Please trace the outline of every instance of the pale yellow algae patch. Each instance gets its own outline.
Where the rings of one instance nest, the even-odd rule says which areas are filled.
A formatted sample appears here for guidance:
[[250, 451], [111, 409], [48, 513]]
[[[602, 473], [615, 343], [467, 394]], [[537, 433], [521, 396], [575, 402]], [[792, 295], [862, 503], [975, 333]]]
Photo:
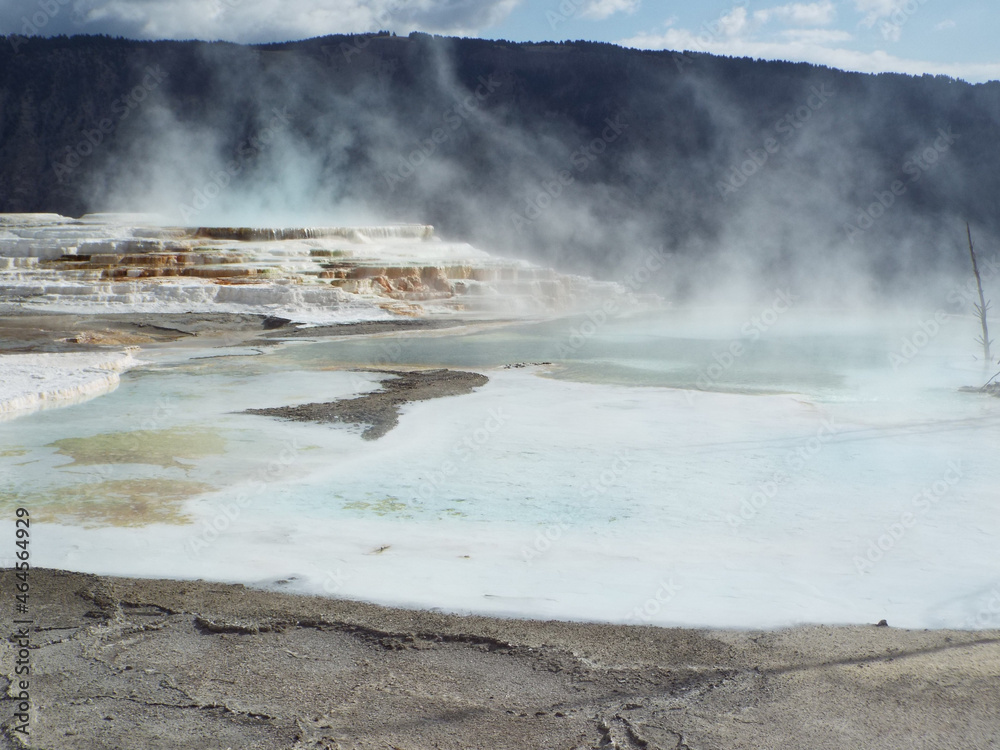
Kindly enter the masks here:
[[190, 468], [189, 464], [181, 463], [181, 460], [192, 461], [206, 456], [221, 455], [225, 453], [225, 440], [215, 431], [204, 429], [173, 428], [165, 430], [147, 430], [130, 432], [108, 433], [79, 438], [64, 438], [48, 445], [58, 449], [59, 454], [73, 458], [71, 465], [130, 464], [144, 464], [170, 468]]
[[371, 501], [359, 500], [351, 501], [344, 503], [343, 508], [346, 510], [368, 511], [378, 516], [385, 516], [395, 514], [402, 514], [411, 509], [409, 505], [395, 497], [391, 496]]
[[139, 527], [157, 523], [176, 524], [190, 523], [191, 519], [182, 512], [183, 503], [198, 495], [215, 490], [213, 486], [196, 482], [155, 478], [114, 480], [74, 484], [46, 494], [5, 496], [0, 504], [7, 513], [18, 507], [26, 507], [32, 510], [32, 520], [42, 523], [56, 523], [92, 527], [108, 526]]

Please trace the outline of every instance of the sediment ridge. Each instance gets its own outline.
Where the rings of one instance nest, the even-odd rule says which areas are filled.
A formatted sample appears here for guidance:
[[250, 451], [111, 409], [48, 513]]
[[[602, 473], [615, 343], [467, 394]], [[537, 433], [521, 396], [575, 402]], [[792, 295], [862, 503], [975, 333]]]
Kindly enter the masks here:
[[370, 441], [382, 437], [397, 425], [400, 407], [410, 402], [467, 394], [489, 382], [487, 377], [477, 373], [438, 369], [424, 371], [362, 370], [391, 376], [381, 382], [381, 390], [354, 398], [322, 403], [312, 403], [283, 407], [248, 409], [244, 413], [301, 421], [324, 423], [338, 422], [365, 426], [361, 437]]

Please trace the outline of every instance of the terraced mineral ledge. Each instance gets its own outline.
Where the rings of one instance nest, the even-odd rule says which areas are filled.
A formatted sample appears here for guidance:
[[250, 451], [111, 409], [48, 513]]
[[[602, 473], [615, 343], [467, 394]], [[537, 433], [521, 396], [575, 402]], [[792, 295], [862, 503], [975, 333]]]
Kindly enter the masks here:
[[[117, 373], [135, 363], [123, 347], [153, 344], [192, 335], [254, 334], [280, 328], [282, 337], [329, 334], [329, 326], [355, 325], [336, 334], [396, 330], [405, 319], [422, 328], [453, 325], [462, 320], [547, 314], [595, 306], [609, 296], [626, 303], [631, 296], [619, 285], [563, 274], [522, 261], [494, 257], [467, 244], [439, 241], [430, 225], [291, 228], [205, 227], [164, 227], [136, 215], [92, 214], [77, 220], [52, 214], [0, 214], [0, 345], [0, 415], [7, 419], [41, 408], [75, 403], [113, 390], [119, 382]], [[120, 347], [117, 353], [69, 356], [81, 351], [107, 351], [107, 347]], [[13, 352], [37, 356], [8, 357]], [[60, 351], [60, 357], [41, 355]]]
[[466, 244], [439, 241], [430, 225], [304, 228], [162, 227], [131, 215], [93, 214], [78, 220], [49, 214], [0, 214], [0, 301], [34, 309], [112, 312], [116, 307], [133, 312], [258, 312], [264, 309], [299, 322], [339, 322], [388, 319], [395, 315], [540, 313], [592, 305], [604, 295], [622, 293], [619, 286], [563, 274], [522, 261], [498, 258]]
[[[37, 618], [31, 632], [33, 711], [29, 747], [86, 750], [127, 747], [148, 750], [262, 750], [436, 748], [442, 750], [551, 748], [640, 750], [781, 748], [789, 750], [992, 748], [1000, 744], [1000, 714], [996, 711], [1000, 678], [1000, 631], [908, 631], [887, 627], [805, 627], [774, 632], [713, 631], [464, 617], [261, 591], [214, 583], [127, 579], [37, 569], [31, 574]], [[3, 747], [15, 747], [9, 733], [14, 711], [14, 648], [7, 647], [0, 669], [10, 685], [2, 705]], [[0, 608], [0, 627], [11, 633], [10, 609]], [[2, 572], [3, 591], [12, 591], [12, 571]]]
[[136, 364], [131, 350], [120, 352], [9, 354], [0, 356], [0, 419], [42, 408], [76, 403], [115, 389], [120, 381], [119, 374]]

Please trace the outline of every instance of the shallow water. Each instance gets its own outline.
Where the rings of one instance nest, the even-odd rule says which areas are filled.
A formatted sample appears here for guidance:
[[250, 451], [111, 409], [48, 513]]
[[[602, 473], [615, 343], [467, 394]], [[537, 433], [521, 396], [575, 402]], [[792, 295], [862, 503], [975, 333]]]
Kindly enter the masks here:
[[[912, 341], [921, 317], [872, 321], [831, 316], [778, 320], [761, 331], [742, 314], [661, 311], [609, 321], [583, 317], [451, 333], [338, 339], [249, 352], [147, 350], [147, 365], [124, 375], [120, 389], [97, 400], [0, 424], [0, 499], [6, 510], [27, 504], [40, 522], [34, 538], [34, 564], [105, 573], [220, 579], [406, 605], [526, 616], [740, 627], [878, 621], [913, 627], [997, 627], [990, 593], [999, 585], [1000, 401], [956, 390], [985, 379], [974, 359], [970, 321], [954, 318], [900, 365], [903, 340]], [[377, 442], [363, 441], [358, 428], [286, 422], [238, 413], [247, 408], [339, 399], [375, 388], [382, 374], [341, 370], [348, 365], [381, 368], [415, 365], [475, 368], [488, 373], [491, 383], [470, 395], [409, 404], [396, 429]], [[500, 369], [515, 362], [554, 362], [552, 366]]]

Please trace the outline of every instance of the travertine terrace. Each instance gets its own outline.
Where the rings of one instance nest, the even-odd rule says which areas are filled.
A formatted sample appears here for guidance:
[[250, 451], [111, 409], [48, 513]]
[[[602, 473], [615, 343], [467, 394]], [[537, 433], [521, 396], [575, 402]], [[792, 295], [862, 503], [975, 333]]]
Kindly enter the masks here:
[[441, 241], [427, 225], [291, 228], [214, 227], [171, 227], [158, 225], [140, 216], [93, 214], [76, 220], [52, 214], [0, 214], [0, 301], [39, 307], [79, 311], [122, 305], [135, 311], [239, 311], [240, 306], [270, 306], [307, 321], [317, 318], [370, 319], [389, 314], [415, 315], [439, 313], [513, 314], [565, 310], [593, 302], [594, 296], [621, 291], [614, 285], [566, 275], [522, 261], [495, 257], [467, 244]]

